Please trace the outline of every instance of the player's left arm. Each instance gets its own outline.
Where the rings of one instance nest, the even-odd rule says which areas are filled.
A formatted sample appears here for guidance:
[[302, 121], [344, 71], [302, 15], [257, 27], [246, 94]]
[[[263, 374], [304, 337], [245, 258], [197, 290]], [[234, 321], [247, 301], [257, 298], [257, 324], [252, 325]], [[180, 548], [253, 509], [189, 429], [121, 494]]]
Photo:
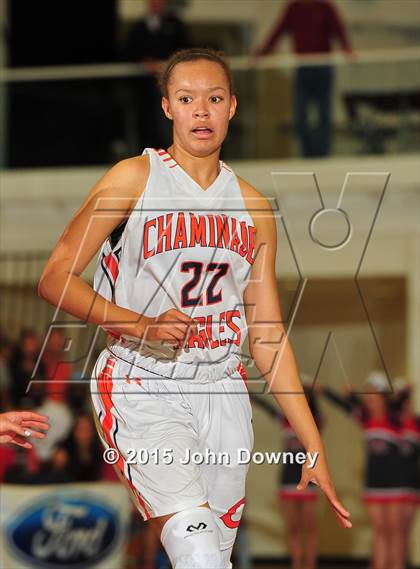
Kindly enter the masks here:
[[275, 268], [277, 245], [277, 234], [275, 218], [269, 201], [248, 184], [240, 179], [241, 190], [248, 210], [256, 228], [255, 254], [249, 281], [244, 293], [245, 310], [248, 327], [250, 354], [291, 426], [308, 453], [319, 453], [316, 465], [311, 469], [306, 461], [302, 469], [302, 478], [297, 488], [302, 489], [311, 481], [319, 485], [326, 495], [343, 527], [351, 527], [350, 515], [337, 498], [330, 475], [324, 448], [320, 434], [310, 409], [301, 383], [295, 358], [282, 317]]

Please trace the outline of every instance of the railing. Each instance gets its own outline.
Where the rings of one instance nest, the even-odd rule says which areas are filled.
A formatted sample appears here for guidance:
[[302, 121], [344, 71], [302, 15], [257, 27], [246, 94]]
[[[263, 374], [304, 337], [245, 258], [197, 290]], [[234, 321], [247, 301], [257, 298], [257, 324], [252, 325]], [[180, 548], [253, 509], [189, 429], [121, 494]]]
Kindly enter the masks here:
[[[300, 152], [294, 124], [294, 108], [293, 75], [297, 68], [306, 67], [332, 66], [335, 70], [332, 118], [334, 137], [331, 153], [335, 155], [417, 151], [420, 126], [420, 82], [417, 47], [395, 50], [375, 50], [361, 52], [350, 58], [338, 53], [330, 56], [314, 56], [302, 58], [279, 54], [258, 59], [246, 57], [231, 58], [239, 105], [223, 150], [225, 159], [288, 158], [298, 156]], [[121, 64], [3, 69], [0, 78], [0, 87], [4, 95], [0, 118], [4, 125], [1, 164], [9, 168], [39, 166], [106, 164], [140, 152], [143, 146], [165, 145], [170, 139], [170, 126], [159, 110], [159, 97], [153, 97], [145, 79], [150, 77], [142, 64]], [[148, 119], [152, 121], [147, 133]]]
[[[338, 66], [343, 65], [348, 65], [349, 61], [356, 65], [397, 63], [404, 62], [419, 62], [419, 49], [410, 47], [391, 50], [373, 50], [358, 52], [353, 56], [349, 57], [339, 52], [328, 55], [293, 56], [288, 54], [274, 54], [258, 58], [245, 56], [229, 57], [230, 68], [234, 71], [251, 71], [257, 69], [293, 69], [298, 66], [309, 65], [324, 65], [330, 63]], [[84, 79], [121, 78], [135, 77], [149, 74], [143, 64], [121, 63], [113, 64], [98, 64], [72, 65], [60, 67], [52, 66], [21, 68], [4, 68], [0, 77], [0, 83], [11, 83], [15, 82]]]

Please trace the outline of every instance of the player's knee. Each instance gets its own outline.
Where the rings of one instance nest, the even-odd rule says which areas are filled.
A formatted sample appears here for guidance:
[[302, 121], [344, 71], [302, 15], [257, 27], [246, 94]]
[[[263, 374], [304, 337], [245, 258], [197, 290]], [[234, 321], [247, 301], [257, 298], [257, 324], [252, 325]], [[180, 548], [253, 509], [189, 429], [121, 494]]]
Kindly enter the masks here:
[[237, 528], [227, 527], [219, 517], [216, 521], [218, 527], [220, 548], [223, 552], [228, 550], [232, 551], [235, 541], [237, 534]]
[[161, 538], [162, 543], [174, 569], [223, 569], [224, 565], [221, 553], [217, 526], [214, 515], [210, 509], [201, 506], [181, 511], [175, 514], [166, 522], [162, 529]]
[[245, 503], [245, 499], [242, 499], [225, 512], [217, 512], [217, 508], [213, 508], [217, 526], [219, 531], [219, 539], [221, 550], [224, 551], [229, 549], [232, 550], [237, 534]]
[[232, 555], [233, 546], [234, 545], [230, 546], [226, 549], [221, 550], [222, 560], [222, 565], [224, 569], [232, 569], [231, 557]]

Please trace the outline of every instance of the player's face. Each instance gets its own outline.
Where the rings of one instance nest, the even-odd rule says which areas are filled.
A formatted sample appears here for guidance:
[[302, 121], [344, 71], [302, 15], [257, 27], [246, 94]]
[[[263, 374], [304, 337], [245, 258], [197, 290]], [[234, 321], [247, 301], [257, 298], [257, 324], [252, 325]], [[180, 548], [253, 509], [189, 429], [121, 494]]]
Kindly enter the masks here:
[[173, 69], [168, 87], [168, 98], [163, 97], [162, 106], [166, 116], [173, 121], [173, 128], [174, 142], [180, 145], [193, 155], [204, 156], [211, 154], [219, 148], [226, 136], [230, 119], [234, 116], [236, 108], [236, 97], [230, 94], [228, 80], [223, 69], [219, 64], [204, 59], [192, 62], [180, 63]]

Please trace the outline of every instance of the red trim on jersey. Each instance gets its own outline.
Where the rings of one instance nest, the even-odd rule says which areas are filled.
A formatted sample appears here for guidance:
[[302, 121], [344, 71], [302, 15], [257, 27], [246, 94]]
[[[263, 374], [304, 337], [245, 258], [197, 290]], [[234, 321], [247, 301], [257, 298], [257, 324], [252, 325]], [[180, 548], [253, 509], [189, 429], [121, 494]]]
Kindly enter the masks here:
[[[104, 417], [101, 422], [106, 439], [110, 447], [115, 448], [114, 444], [111, 437], [111, 432], [113, 425], [113, 417], [111, 411], [113, 404], [110, 392], [110, 387], [112, 390], [112, 381], [111, 376], [113, 368], [115, 364], [115, 358], [109, 357], [106, 362], [105, 366], [98, 376], [98, 381], [99, 391], [105, 411]], [[123, 457], [120, 457], [116, 465], [123, 471], [124, 465]]]
[[248, 388], [248, 379], [246, 373], [245, 368], [242, 361], [241, 360], [238, 364], [236, 369], [240, 374], [244, 382], [246, 389], [247, 390], [250, 403], [252, 404], [252, 403]]
[[[162, 160], [165, 162], [170, 162], [171, 160], [175, 163], [171, 165], [170, 164], [169, 168], [173, 168], [177, 166], [178, 164], [176, 161], [166, 150], [162, 149], [158, 149], [154, 149], [158, 155], [164, 159]], [[227, 171], [232, 172], [234, 171], [226, 165], [222, 160], [221, 162], [221, 167], [226, 169]], [[163, 158], [163, 157], [166, 156], [166, 158]]]
[[111, 435], [114, 422], [114, 418], [111, 411], [114, 406], [112, 399], [112, 372], [116, 362], [115, 358], [111, 356], [107, 360], [104, 368], [100, 373], [98, 377], [99, 394], [100, 394], [105, 411], [104, 417], [101, 424], [109, 447], [115, 449], [119, 454], [119, 458], [116, 464], [132, 490], [135, 494], [141, 507], [145, 514], [147, 520], [151, 518], [150, 513], [140, 493], [130, 480], [126, 478], [124, 465], [126, 463], [116, 447]]
[[113, 251], [106, 256], [104, 258], [104, 262], [106, 266], [109, 270], [115, 283], [117, 279], [119, 271], [118, 262], [115, 257], [113, 253]]
[[[176, 167], [178, 164], [176, 161], [166, 150], [162, 149], [154, 149], [157, 153], [162, 159], [165, 164], [170, 168]], [[169, 165], [169, 164], [171, 161], [175, 163], [171, 165]]]

